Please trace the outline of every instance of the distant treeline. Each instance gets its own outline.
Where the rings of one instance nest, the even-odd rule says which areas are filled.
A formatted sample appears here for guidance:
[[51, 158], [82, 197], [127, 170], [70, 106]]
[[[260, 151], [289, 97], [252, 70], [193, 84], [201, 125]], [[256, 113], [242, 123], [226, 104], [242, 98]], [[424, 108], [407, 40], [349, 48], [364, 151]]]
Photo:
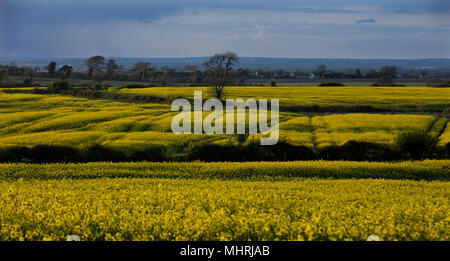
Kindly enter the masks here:
[[[209, 70], [201, 70], [195, 65], [186, 65], [183, 70], [178, 70], [165, 66], [158, 68], [147, 62], [138, 62], [130, 69], [126, 70], [113, 59], [106, 60], [101, 56], [94, 56], [84, 61], [85, 71], [76, 71], [69, 65], [59, 65], [53, 61], [48, 64], [43, 71], [41, 67], [19, 67], [14, 64], [0, 66], [0, 85], [7, 82], [8, 75], [22, 77], [24, 86], [31, 86], [35, 78], [41, 77], [68, 79], [91, 80], [97, 82], [101, 82], [106, 80], [113, 81], [129, 81], [158, 84], [160, 86], [165, 86], [176, 83], [197, 84], [210, 84], [213, 80], [212, 72]], [[292, 71], [278, 70], [272, 70], [241, 68], [233, 69], [230, 73], [227, 84], [232, 85], [244, 85], [253, 80], [269, 79], [267, 84], [276, 85], [276, 79], [361, 79], [365, 78], [372, 79], [385, 78], [376, 85], [391, 85], [394, 83], [389, 79], [402, 78], [410, 78], [433, 79], [430, 84], [439, 85], [446, 81], [432, 78], [445, 78], [450, 77], [449, 73], [433, 73], [427, 70], [411, 70], [405, 71], [400, 69], [395, 66], [385, 66], [378, 70], [372, 70], [362, 73], [359, 68], [348, 69], [343, 72], [337, 72], [328, 69], [326, 65], [322, 64], [312, 71], [304, 71], [296, 70]]]

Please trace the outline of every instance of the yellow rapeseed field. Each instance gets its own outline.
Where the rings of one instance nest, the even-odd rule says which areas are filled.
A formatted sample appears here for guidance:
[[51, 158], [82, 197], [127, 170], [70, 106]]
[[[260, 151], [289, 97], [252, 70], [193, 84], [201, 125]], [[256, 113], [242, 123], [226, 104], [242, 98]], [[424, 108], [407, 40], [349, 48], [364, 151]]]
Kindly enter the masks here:
[[450, 162], [428, 160], [422, 161], [394, 163], [340, 162], [319, 161], [315, 162], [202, 163], [99, 163], [77, 164], [0, 164], [0, 240], [64, 240], [71, 234], [79, 235], [82, 240], [364, 240], [371, 234], [379, 235], [382, 240], [449, 240]]
[[[376, 108], [383, 108], [392, 107], [411, 111], [424, 108], [437, 108], [444, 110], [450, 106], [450, 88], [416, 87], [360, 87], [356, 86], [338, 87], [270, 87], [237, 86], [225, 88], [225, 98], [231, 98], [240, 97], [244, 99], [249, 98], [280, 99], [280, 105], [297, 105], [309, 106], [313, 105], [322, 106], [342, 106], [361, 105], [372, 106]], [[124, 88], [119, 92], [168, 97], [193, 97], [194, 90], [202, 91], [204, 95], [208, 97], [211, 93], [208, 87], [151, 87], [153, 88], [131, 89]]]
[[449, 125], [448, 123], [446, 128], [440, 137], [440, 142], [442, 145], [450, 143], [450, 123]]
[[[149, 147], [154, 145], [180, 148], [193, 141], [203, 140], [220, 143], [227, 143], [231, 138], [227, 135], [184, 135], [178, 136], [171, 133], [171, 120], [176, 113], [170, 111], [170, 104], [138, 104], [100, 100], [95, 100], [57, 95], [44, 95], [0, 92], [0, 147], [19, 145], [24, 146], [30, 146], [42, 144], [74, 146], [78, 147], [96, 143], [127, 150], [131, 147], [138, 149]], [[280, 138], [296, 145], [305, 145], [311, 147], [322, 147], [328, 145], [340, 145], [350, 140], [392, 144], [396, 135], [401, 131], [415, 129], [422, 129], [431, 130], [435, 135], [440, 135], [448, 120], [428, 115], [413, 115], [409, 114], [397, 115], [358, 113], [325, 115], [321, 116], [282, 112], [280, 116]], [[446, 131], [440, 144], [445, 145], [448, 141], [448, 135]]]
[[[82, 240], [366, 240], [369, 235], [377, 235], [383, 240], [450, 240], [449, 210], [450, 188], [450, 160], [427, 160], [390, 163], [346, 162], [341, 161], [214, 163], [190, 162], [186, 163], [166, 162], [59, 164], [0, 164], [0, 240], [66, 240], [69, 235], [79, 235]], [[225, 135], [175, 135], [170, 132], [170, 123], [173, 115], [168, 104], [140, 104], [80, 98], [58, 95], [42, 95], [22, 93], [7, 93], [0, 91], [0, 147], [16, 145], [29, 146], [43, 144], [81, 146], [96, 144], [119, 148], [125, 152], [157, 145], [179, 152], [192, 142], [203, 141], [228, 144], [230, 137]], [[450, 130], [447, 119], [428, 115], [394, 115], [361, 113], [322, 115], [301, 113], [283, 112], [280, 116], [280, 137], [291, 143], [313, 147], [342, 144], [349, 140], [391, 143], [400, 131], [422, 128], [439, 137], [441, 147], [450, 141]], [[281, 98], [281, 104], [330, 106], [368, 105], [378, 108], [395, 107], [415, 111], [428, 107], [444, 109], [449, 105], [449, 90], [423, 87], [365, 87], [321, 88], [279, 87], [268, 93], [266, 87], [232, 87], [227, 89], [227, 97]], [[124, 92], [172, 97], [193, 95], [193, 88], [150, 88], [141, 90], [120, 90]]]
[[101, 178], [77, 180], [34, 180], [0, 181], [0, 240], [65, 240], [71, 234], [79, 235], [82, 240], [365, 240], [369, 235], [376, 234], [383, 240], [450, 240], [449, 209], [450, 186], [448, 182], [376, 180], [325, 180], [303, 179], [288, 181], [257, 181], [221, 180], [141, 178], [120, 178], [114, 179]]

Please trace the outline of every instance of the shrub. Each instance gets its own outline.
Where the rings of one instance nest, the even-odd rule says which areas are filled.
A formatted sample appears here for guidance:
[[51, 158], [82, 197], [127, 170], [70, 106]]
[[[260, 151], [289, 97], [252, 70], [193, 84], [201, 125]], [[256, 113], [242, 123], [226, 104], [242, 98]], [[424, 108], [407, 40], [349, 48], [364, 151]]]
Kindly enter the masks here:
[[319, 151], [319, 157], [324, 160], [336, 160], [359, 161], [391, 161], [400, 159], [401, 157], [398, 153], [386, 145], [367, 142], [349, 141], [344, 144], [340, 146], [333, 145], [322, 148]]
[[278, 142], [276, 145], [270, 146], [263, 146], [256, 140], [252, 140], [243, 145], [244, 144], [234, 145], [222, 145], [206, 143], [196, 143], [188, 147], [189, 160], [199, 160], [208, 162], [231, 161], [283, 161], [306, 160], [312, 160], [316, 159], [315, 153], [310, 149], [304, 146], [295, 146], [283, 141]]
[[143, 150], [134, 151], [130, 156], [130, 160], [135, 161], [141, 161], [158, 162], [165, 161], [166, 157], [163, 148], [159, 147], [151, 147]]
[[65, 162], [78, 162], [80, 159], [79, 150], [75, 148], [65, 146], [49, 145], [38, 145], [31, 148], [28, 155], [27, 162], [38, 163], [44, 163]]
[[382, 75], [377, 79], [376, 83], [371, 86], [392, 86], [394, 83], [392, 77], [388, 75]]
[[108, 161], [115, 162], [127, 161], [127, 159], [126, 155], [122, 152], [112, 148], [96, 144], [83, 148], [81, 151], [81, 153], [83, 161], [88, 162]]
[[341, 147], [340, 147], [336, 145], [331, 145], [319, 149], [318, 152], [319, 158], [325, 160], [343, 160], [344, 157], [342, 152]]
[[427, 82], [426, 86], [433, 87], [450, 87], [450, 81], [445, 81], [439, 78], [432, 78]]
[[305, 146], [298, 146], [292, 145], [284, 141], [279, 141], [278, 143], [272, 146], [263, 146], [268, 148], [271, 150], [273, 159], [279, 161], [286, 161], [307, 160], [316, 160], [316, 155], [313, 150]]
[[49, 145], [37, 145], [31, 148], [19, 146], [8, 147], [0, 149], [0, 162], [15, 162], [38, 163], [45, 163], [68, 162], [79, 162], [81, 159], [78, 149], [70, 147], [65, 146]]
[[93, 82], [89, 85], [89, 87], [90, 89], [95, 90], [105, 90], [109, 88], [110, 86], [107, 84], [102, 84], [101, 82], [95, 81]]
[[344, 84], [337, 82], [323, 82], [325, 83], [321, 83], [317, 86], [345, 86]]
[[443, 81], [443, 80], [439, 78], [436, 77], [434, 78], [429, 79], [427, 83], [426, 82], [426, 86], [431, 87], [437, 87], [444, 82]]
[[129, 84], [123, 87], [126, 88], [132, 89], [136, 88], [145, 88], [147, 87], [141, 84]]
[[448, 143], [446, 143], [445, 147], [444, 145], [445, 151], [445, 157], [446, 159], [450, 159], [450, 142]]
[[32, 80], [28, 78], [23, 80], [23, 85], [26, 86], [31, 86], [32, 84]]
[[0, 149], [0, 162], [25, 162], [29, 154], [29, 148], [25, 147], [17, 146], [11, 146], [13, 147], [8, 147]]
[[438, 87], [450, 87], [450, 81], [446, 81], [448, 82], [445, 82], [441, 84], [438, 85]]
[[248, 140], [249, 136], [249, 134], [247, 133], [243, 134], [235, 134], [233, 135], [233, 139], [237, 142], [242, 145], [243, 144]]
[[69, 85], [68, 81], [61, 80], [57, 80], [52, 82], [51, 82], [48, 88], [51, 92], [57, 93], [64, 90], [68, 90], [69, 89]]
[[275, 80], [276, 79], [271, 79], [269, 82], [270, 86], [274, 87], [278, 85], [277, 84]]
[[227, 145], [226, 146], [222, 145], [201, 142], [192, 144], [188, 148], [188, 158], [191, 160], [199, 160], [207, 162], [231, 161], [238, 161], [242, 155], [242, 153], [236, 153], [238, 152], [235, 146]]
[[44, 94], [49, 93], [44, 89], [42, 89], [38, 87], [35, 87], [32, 91], [31, 93], [36, 94]]
[[342, 147], [345, 154], [347, 160], [360, 161], [388, 161], [397, 160], [401, 158], [401, 156], [388, 146], [383, 144], [373, 143], [369, 142], [353, 141], [347, 141]]
[[427, 157], [431, 157], [436, 150], [438, 142], [438, 138], [430, 134], [424, 130], [414, 130], [400, 133], [395, 139], [395, 144], [398, 150], [402, 153], [409, 158], [414, 159], [422, 159]]
[[197, 83], [192, 83], [194, 84], [189, 84], [189, 87], [208, 87], [211, 85], [207, 84]]
[[274, 146], [263, 146], [261, 145], [259, 140], [251, 140], [245, 145], [247, 146], [240, 146], [238, 147], [236, 152], [235, 152], [239, 157], [238, 161], [272, 161], [276, 160], [273, 151], [270, 149]]

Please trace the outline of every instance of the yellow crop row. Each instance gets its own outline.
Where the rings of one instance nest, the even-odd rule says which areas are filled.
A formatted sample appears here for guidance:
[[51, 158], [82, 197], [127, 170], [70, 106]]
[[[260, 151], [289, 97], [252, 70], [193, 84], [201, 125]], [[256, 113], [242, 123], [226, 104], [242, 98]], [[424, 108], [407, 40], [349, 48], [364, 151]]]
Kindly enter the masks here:
[[448, 123], [446, 128], [440, 137], [440, 142], [442, 145], [450, 143], [450, 123], [449, 125]]

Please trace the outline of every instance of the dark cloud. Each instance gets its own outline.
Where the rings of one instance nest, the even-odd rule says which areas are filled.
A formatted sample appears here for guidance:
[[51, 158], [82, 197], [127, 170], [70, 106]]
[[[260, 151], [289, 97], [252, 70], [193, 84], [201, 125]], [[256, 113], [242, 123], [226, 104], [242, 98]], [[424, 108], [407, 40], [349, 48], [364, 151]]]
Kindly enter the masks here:
[[[347, 0], [231, 0], [224, 1], [202, 0], [22, 0], [0, 0], [0, 56], [83, 56], [93, 53], [133, 56], [204, 55], [218, 48], [242, 50], [244, 55], [270, 56], [285, 55], [300, 52], [294, 56], [303, 56], [297, 45], [303, 42], [306, 53], [318, 56], [332, 56], [338, 46], [337, 42], [343, 35], [346, 41], [343, 45], [350, 50], [349, 57], [356, 44], [354, 40], [358, 37], [376, 39], [382, 35], [400, 43], [413, 40], [421, 43], [423, 55], [436, 56], [448, 56], [448, 49], [433, 47], [429, 40], [417, 40], [425, 31], [429, 33], [434, 24], [430, 22], [436, 17], [435, 23], [447, 32], [432, 32], [433, 42], [448, 46], [448, 34], [446, 14], [450, 12], [448, 0], [381, 0], [373, 1]], [[265, 15], [263, 20], [244, 22], [238, 19], [232, 20], [219, 16], [234, 13], [259, 17]], [[187, 19], [177, 23], [159, 23], [160, 19], [175, 18], [187, 12]], [[218, 14], [206, 18], [207, 22], [196, 24], [195, 19], [206, 13]], [[323, 15], [324, 19], [311, 19], [296, 20], [296, 16], [309, 17], [317, 17]], [[319, 46], [332, 52], [327, 54], [313, 48]], [[372, 24], [369, 32], [360, 24]], [[326, 46], [321, 46], [325, 41], [318, 39], [326, 34]], [[273, 13], [282, 17], [266, 17], [268, 13]], [[400, 20], [397, 29], [397, 17], [407, 14]], [[311, 37], [311, 41], [304, 41], [303, 37]], [[407, 50], [403, 49], [399, 50], [406, 55]], [[372, 55], [369, 48], [366, 56]], [[261, 41], [262, 36], [267, 40]], [[424, 16], [415, 14], [429, 14]], [[364, 56], [362, 49], [360, 56]], [[284, 15], [293, 19], [287, 19]]]
[[154, 0], [150, 1], [142, 0], [79, 0], [75, 1], [47, 0], [0, 0], [4, 5], [0, 10], [0, 17], [7, 15], [16, 17], [17, 23], [30, 25], [49, 24], [62, 24], [83, 21], [103, 22], [120, 19], [131, 19], [146, 22], [152, 22], [164, 16], [187, 9], [224, 9], [257, 10], [298, 11], [309, 13], [359, 13], [359, 9], [352, 9], [351, 6], [374, 7], [384, 12], [397, 13], [450, 13], [450, 0], [398, 0], [394, 1], [386, 0], [362, 3], [358, 0], [325, 0], [321, 1], [313, 0], [236, 0], [219, 1], [199, 0]]
[[425, 0], [427, 1], [421, 0], [397, 0], [393, 1], [379, 1], [378, 7], [384, 12], [395, 13], [411, 13], [415, 14], [422, 13], [441, 14], [450, 13], [450, 1], [446, 0]]
[[376, 23], [376, 20], [371, 18], [372, 19], [365, 19], [357, 20], [356, 19], [355, 24], [370, 23]]

